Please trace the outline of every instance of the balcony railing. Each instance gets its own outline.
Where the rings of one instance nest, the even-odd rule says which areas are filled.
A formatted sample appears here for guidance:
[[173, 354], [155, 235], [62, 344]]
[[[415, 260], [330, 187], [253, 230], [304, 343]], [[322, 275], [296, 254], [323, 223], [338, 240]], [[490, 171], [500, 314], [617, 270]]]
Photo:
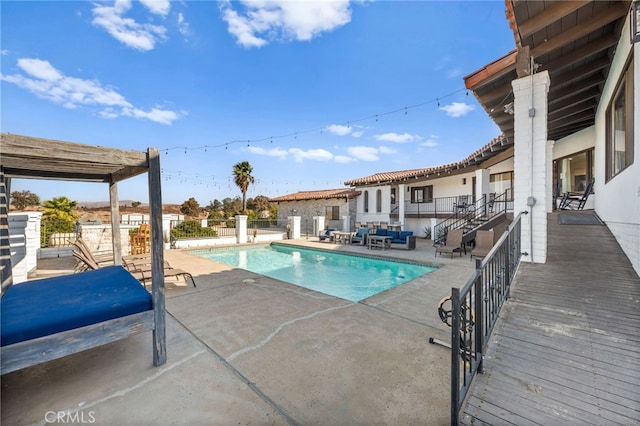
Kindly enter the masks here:
[[452, 288], [451, 301], [451, 311], [440, 315], [450, 320], [451, 332], [451, 425], [457, 425], [461, 406], [469, 390], [473, 377], [482, 371], [483, 354], [486, 350], [489, 338], [496, 322], [500, 311], [509, 294], [510, 287], [520, 262], [521, 256], [521, 216], [529, 212], [523, 212], [518, 215], [484, 259], [476, 261], [476, 270], [462, 289]]

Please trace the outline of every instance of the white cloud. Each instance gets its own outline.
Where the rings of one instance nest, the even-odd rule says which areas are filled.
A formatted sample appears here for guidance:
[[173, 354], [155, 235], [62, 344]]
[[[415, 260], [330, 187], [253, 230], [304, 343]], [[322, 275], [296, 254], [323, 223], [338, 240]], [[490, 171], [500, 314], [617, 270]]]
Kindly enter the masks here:
[[119, 116], [127, 116], [140, 119], [147, 119], [154, 122], [169, 125], [185, 114], [156, 107], [146, 111], [136, 107], [126, 100], [124, 96], [112, 89], [103, 86], [97, 81], [66, 76], [51, 65], [48, 61], [39, 59], [21, 58], [18, 62], [18, 67], [26, 74], [1, 75], [0, 78], [5, 81], [27, 90], [39, 97], [62, 105], [66, 108], [73, 109], [85, 106], [94, 106], [99, 108], [98, 115], [103, 118], [115, 118]]
[[439, 138], [437, 135], [432, 135], [425, 141], [420, 143], [419, 146], [431, 148], [438, 146], [438, 144], [436, 140]]
[[462, 73], [461, 69], [456, 67], [456, 68], [449, 69], [446, 73], [446, 77], [449, 79], [453, 79], [459, 77]]
[[415, 141], [420, 139], [420, 136], [407, 133], [400, 134], [391, 132], [391, 133], [380, 134], [374, 135], [374, 139], [381, 141], [397, 143], [406, 143]]
[[9, 54], [9, 50], [5, 49], [1, 49], [3, 50], [0, 50], [0, 53], [2, 56], [7, 55]]
[[345, 164], [352, 163], [356, 161], [354, 158], [348, 156], [342, 155], [337, 155], [334, 157], [334, 161], [337, 163]]
[[347, 135], [351, 133], [353, 129], [349, 126], [331, 124], [333, 125], [330, 125], [325, 128], [328, 132], [339, 136], [343, 136]]
[[[166, 27], [150, 24], [141, 24], [130, 18], [123, 17], [131, 8], [131, 0], [116, 0], [113, 6], [104, 6], [99, 4], [95, 4], [92, 10], [94, 17], [93, 24], [104, 29], [113, 37], [127, 46], [136, 49], [146, 51], [153, 49], [158, 41], [165, 39]], [[157, 2], [154, 0], [148, 0], [143, 3], [152, 13], [161, 14], [165, 7], [168, 14], [169, 1], [164, 0]], [[153, 3], [155, 6], [148, 6]]]
[[[291, 40], [304, 41], [310, 40], [324, 32], [331, 31], [351, 21], [351, 11], [348, 0], [322, 1], [292, 1], [288, 0], [258, 1], [243, 0], [239, 2], [224, 1], [220, 6], [222, 13], [223, 20], [227, 22], [229, 33], [236, 38], [237, 43], [244, 47], [261, 47], [272, 41], [287, 41]], [[243, 10], [239, 12], [232, 8], [240, 5]]]
[[463, 102], [453, 102], [453, 103], [441, 107], [438, 109], [445, 111], [448, 116], [456, 118], [463, 116], [474, 110], [476, 108], [472, 105], [470, 105]]
[[289, 153], [293, 156], [296, 162], [301, 162], [305, 160], [305, 159], [321, 161], [327, 161], [332, 159], [333, 155], [328, 151], [324, 149], [314, 149], [304, 150], [297, 148], [289, 149]]
[[428, 139], [428, 140], [419, 144], [420, 146], [432, 148], [438, 146], [438, 144], [435, 140], [431, 139]]
[[267, 149], [260, 147], [255, 147], [253, 146], [246, 149], [251, 153], [284, 159], [288, 156], [288, 152], [286, 150], [279, 148], [273, 148]]
[[354, 158], [357, 160], [371, 162], [379, 160], [379, 150], [374, 147], [360, 146], [351, 147], [347, 148], [347, 152]]
[[160, 16], [165, 17], [169, 13], [170, 7], [170, 0], [139, 0], [150, 12]]
[[384, 146], [380, 146], [379, 148], [379, 152], [382, 154], [393, 154], [397, 153], [397, 150], [394, 149], [389, 147]]
[[190, 25], [186, 22], [182, 13], [178, 13], [178, 28], [180, 33], [184, 36], [190, 35], [191, 33]]
[[358, 138], [362, 136], [365, 133], [362, 131], [356, 131], [352, 133], [352, 135], [354, 138]]

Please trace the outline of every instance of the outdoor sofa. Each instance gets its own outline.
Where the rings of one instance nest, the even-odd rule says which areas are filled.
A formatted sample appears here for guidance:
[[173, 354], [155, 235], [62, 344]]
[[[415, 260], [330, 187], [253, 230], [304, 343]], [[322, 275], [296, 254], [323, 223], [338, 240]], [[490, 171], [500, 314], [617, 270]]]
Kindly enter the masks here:
[[415, 249], [416, 245], [416, 237], [412, 231], [397, 231], [385, 229], [378, 228], [374, 235], [379, 236], [386, 236], [391, 237], [391, 248], [403, 249], [407, 250], [411, 250]]

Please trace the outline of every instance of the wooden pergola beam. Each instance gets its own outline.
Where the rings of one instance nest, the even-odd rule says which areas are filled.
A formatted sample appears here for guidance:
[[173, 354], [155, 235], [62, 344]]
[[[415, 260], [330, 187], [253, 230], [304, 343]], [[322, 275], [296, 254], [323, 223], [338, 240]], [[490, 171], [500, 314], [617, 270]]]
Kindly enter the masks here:
[[518, 24], [518, 30], [522, 39], [546, 27], [551, 22], [556, 21], [579, 9], [586, 4], [590, 3], [590, 0], [574, 0], [570, 1], [559, 1], [548, 7], [544, 11], [533, 17], [525, 21]]

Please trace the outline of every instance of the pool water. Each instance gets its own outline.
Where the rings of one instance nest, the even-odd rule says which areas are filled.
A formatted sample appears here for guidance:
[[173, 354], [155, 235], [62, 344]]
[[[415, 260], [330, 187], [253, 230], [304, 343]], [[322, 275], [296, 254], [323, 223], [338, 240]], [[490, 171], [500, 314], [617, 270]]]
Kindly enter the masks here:
[[194, 250], [190, 253], [209, 259], [330, 295], [356, 302], [409, 281], [432, 271], [436, 268], [419, 264], [351, 255], [278, 244]]

